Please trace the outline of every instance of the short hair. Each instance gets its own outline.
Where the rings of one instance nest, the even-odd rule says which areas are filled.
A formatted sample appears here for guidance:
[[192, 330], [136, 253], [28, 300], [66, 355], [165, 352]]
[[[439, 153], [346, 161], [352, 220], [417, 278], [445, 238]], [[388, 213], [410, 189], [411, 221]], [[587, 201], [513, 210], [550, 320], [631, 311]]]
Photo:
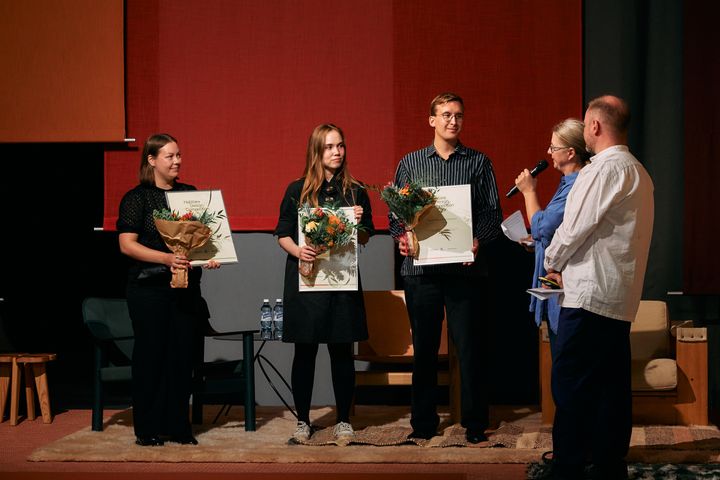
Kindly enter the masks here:
[[620, 134], [627, 134], [631, 117], [629, 107], [625, 101], [619, 97], [611, 95], [604, 95], [591, 100], [588, 104], [587, 110], [592, 111], [600, 115], [605, 124]]
[[178, 144], [177, 140], [169, 134], [165, 133], [160, 133], [149, 136], [146, 141], [142, 150], [139, 175], [140, 184], [151, 186], [155, 186], [155, 181], [153, 167], [149, 164], [148, 159], [149, 156], [156, 157], [161, 149], [166, 145], [170, 143], [174, 143]]
[[454, 93], [450, 92], [445, 92], [436, 96], [432, 101], [430, 105], [430, 116], [436, 116], [436, 106], [451, 102], [456, 102], [460, 104], [464, 109], [464, 104], [462, 98], [458, 95]]
[[590, 153], [586, 150], [586, 146], [583, 134], [584, 128], [583, 122], [577, 119], [572, 118], [568, 118], [555, 125], [552, 130], [565, 146], [573, 148], [580, 164], [584, 165], [590, 160]]

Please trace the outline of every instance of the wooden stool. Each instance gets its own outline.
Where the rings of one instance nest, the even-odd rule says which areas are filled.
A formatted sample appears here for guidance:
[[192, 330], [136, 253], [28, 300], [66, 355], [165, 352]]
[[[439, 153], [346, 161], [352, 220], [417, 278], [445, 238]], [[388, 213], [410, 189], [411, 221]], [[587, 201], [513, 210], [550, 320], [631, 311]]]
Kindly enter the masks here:
[[52, 423], [52, 418], [46, 369], [46, 362], [56, 360], [56, 354], [52, 353], [44, 353], [42, 354], [25, 354], [17, 356], [15, 360], [15, 368], [12, 370], [18, 374], [13, 376], [12, 395], [10, 421], [11, 425], [17, 425], [18, 421], [18, 416], [20, 381], [19, 367], [22, 366], [25, 374], [25, 386], [27, 413], [28, 420], [36, 420], [34, 397], [36, 387], [42, 415], [43, 423], [47, 424]]
[[8, 395], [11, 385], [14, 385], [14, 380], [19, 374], [18, 368], [16, 362], [16, 358], [24, 354], [18, 353], [4, 353], [0, 355], [0, 422], [4, 420], [5, 409], [7, 405]]

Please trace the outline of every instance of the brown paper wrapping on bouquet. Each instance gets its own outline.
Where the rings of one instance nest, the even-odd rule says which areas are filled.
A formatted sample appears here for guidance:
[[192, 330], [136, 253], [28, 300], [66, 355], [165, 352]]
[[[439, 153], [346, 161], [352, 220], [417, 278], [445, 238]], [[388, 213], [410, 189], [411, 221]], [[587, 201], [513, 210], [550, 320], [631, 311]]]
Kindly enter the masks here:
[[436, 204], [434, 202], [425, 206], [414, 215], [413, 219], [410, 223], [405, 225], [405, 236], [408, 249], [411, 256], [418, 259], [419, 249], [419, 242], [414, 231], [415, 227], [419, 224], [421, 217], [431, 209]]
[[[166, 245], [171, 251], [177, 255], [181, 254], [187, 256], [192, 249], [203, 246], [209, 239], [212, 233], [209, 227], [198, 221], [171, 221], [158, 219], [154, 219], [156, 227]], [[188, 284], [188, 269], [174, 269], [170, 285], [173, 288], [187, 288]]]
[[[307, 278], [310, 278], [316, 275], [315, 266], [316, 262], [314, 261], [310, 262], [299, 260], [299, 271], [301, 275]], [[317, 253], [316, 260], [327, 253], [329, 249], [325, 247], [319, 247], [306, 241], [306, 245], [312, 247]]]

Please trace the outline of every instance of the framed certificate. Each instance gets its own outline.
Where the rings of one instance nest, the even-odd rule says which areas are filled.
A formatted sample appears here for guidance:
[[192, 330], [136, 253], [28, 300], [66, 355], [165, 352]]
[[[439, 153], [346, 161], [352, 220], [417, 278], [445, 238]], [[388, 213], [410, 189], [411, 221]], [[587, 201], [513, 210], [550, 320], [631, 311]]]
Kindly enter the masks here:
[[471, 194], [470, 185], [456, 185], [450, 186], [432, 187], [437, 199], [436, 204], [423, 216], [414, 230], [419, 244], [418, 254], [414, 259], [414, 265], [429, 265], [468, 262], [474, 262], [474, 256], [472, 251], [473, 241]]
[[[299, 292], [324, 291], [358, 291], [358, 285], [357, 230], [353, 230], [351, 241], [347, 245], [336, 247], [321, 254], [316, 257], [314, 269], [315, 274], [309, 278], [298, 273]], [[302, 222], [298, 214], [298, 243], [301, 247], [306, 244], [304, 235], [301, 230]], [[348, 219], [354, 219], [354, 211], [350, 206], [341, 208]]]
[[210, 259], [222, 264], [237, 263], [237, 258], [234, 246], [221, 191], [217, 190], [189, 190], [187, 191], [166, 191], [166, 198], [170, 210], [183, 214], [189, 211], [199, 217], [205, 212], [218, 214], [216, 222], [209, 225], [213, 233], [208, 242], [203, 246], [190, 251], [189, 258], [193, 266], [206, 264]]

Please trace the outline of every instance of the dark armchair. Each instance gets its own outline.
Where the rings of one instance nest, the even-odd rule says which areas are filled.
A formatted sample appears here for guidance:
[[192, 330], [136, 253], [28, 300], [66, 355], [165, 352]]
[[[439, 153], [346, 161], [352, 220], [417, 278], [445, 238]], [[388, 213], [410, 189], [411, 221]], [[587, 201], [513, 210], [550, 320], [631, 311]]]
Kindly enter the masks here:
[[[192, 423], [202, 423], [203, 406], [207, 404], [226, 404], [245, 405], [245, 430], [255, 430], [255, 407], [252, 331], [218, 333], [206, 322], [198, 326], [197, 342], [194, 354], [195, 364], [193, 379]], [[131, 363], [134, 335], [125, 299], [89, 297], [82, 303], [83, 319], [91, 334], [95, 345], [94, 374], [94, 395], [92, 409], [92, 431], [102, 431], [104, 402], [103, 387], [107, 382], [131, 382]], [[243, 342], [243, 360], [208, 362], [204, 362], [204, 352], [205, 336], [237, 335]]]

